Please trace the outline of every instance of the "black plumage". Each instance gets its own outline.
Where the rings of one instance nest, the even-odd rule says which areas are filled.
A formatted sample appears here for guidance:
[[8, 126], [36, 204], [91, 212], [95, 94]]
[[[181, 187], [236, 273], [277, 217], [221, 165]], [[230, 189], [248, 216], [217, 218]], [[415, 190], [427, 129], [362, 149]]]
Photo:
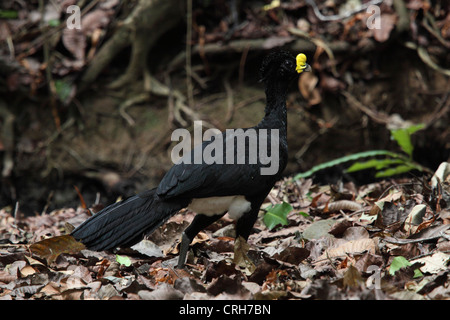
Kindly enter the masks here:
[[[296, 60], [290, 53], [278, 52], [267, 55], [261, 66], [261, 79], [265, 86], [266, 100], [265, 116], [259, 124], [251, 128], [241, 129], [240, 134], [244, 134], [253, 129], [261, 139], [261, 134], [267, 135], [267, 155], [272, 155], [274, 151], [278, 152], [277, 166], [273, 174], [262, 174], [261, 169], [267, 166], [258, 152], [256, 163], [251, 163], [249, 151], [243, 157], [244, 163], [237, 163], [236, 146], [233, 151], [234, 163], [230, 164], [225, 161], [228, 149], [223, 145], [223, 163], [207, 164], [203, 162], [197, 164], [182, 162], [175, 164], [167, 173], [157, 187], [109, 206], [88, 219], [72, 232], [73, 237], [79, 240], [92, 250], [104, 250], [113, 249], [119, 246], [129, 246], [141, 240], [144, 235], [152, 232], [181, 209], [191, 206], [205, 212], [198, 212], [191, 224], [183, 234], [179, 260], [179, 267], [183, 266], [189, 245], [197, 233], [221, 217], [228, 211], [233, 211], [236, 217], [236, 237], [240, 236], [247, 239], [257, 218], [260, 207], [276, 181], [280, 179], [287, 162], [288, 151], [287, 142], [287, 124], [286, 97], [289, 84], [296, 76]], [[275, 145], [278, 150], [271, 150], [271, 138], [276, 130], [278, 140]], [[250, 139], [245, 139], [245, 150], [250, 150]], [[231, 138], [223, 131], [222, 136], [223, 143]], [[203, 151], [213, 140], [204, 142], [201, 146]]]

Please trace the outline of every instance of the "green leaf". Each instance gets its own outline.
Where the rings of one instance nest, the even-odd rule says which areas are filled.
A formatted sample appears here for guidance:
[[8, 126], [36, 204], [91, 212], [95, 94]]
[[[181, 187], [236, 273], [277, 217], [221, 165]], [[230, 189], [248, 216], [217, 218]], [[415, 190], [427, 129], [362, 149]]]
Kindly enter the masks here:
[[56, 27], [60, 25], [60, 21], [57, 19], [52, 19], [48, 21], [48, 25], [52, 27]]
[[68, 82], [64, 80], [58, 80], [55, 80], [55, 84], [56, 92], [59, 98], [62, 102], [65, 102], [69, 97], [71, 93], [72, 89], [72, 85]]
[[413, 148], [414, 150], [411, 140], [410, 136], [417, 131], [422, 129], [426, 126], [423, 124], [419, 124], [403, 129], [401, 129], [391, 130], [391, 138], [395, 140], [399, 145], [404, 152], [409, 155], [410, 158], [412, 158]]
[[287, 225], [288, 223], [287, 216], [292, 209], [293, 209], [291, 205], [288, 203], [284, 202], [281, 204], [277, 204], [266, 209], [267, 210], [263, 218], [263, 220], [266, 226], [269, 230], [273, 229], [276, 226], [280, 224], [283, 225]]
[[305, 178], [311, 176], [316, 172], [328, 168], [339, 165], [346, 162], [358, 160], [364, 158], [384, 155], [385, 156], [396, 157], [400, 156], [398, 154], [385, 150], [372, 150], [368, 151], [352, 154], [336, 159], [320, 164], [303, 173], [298, 173], [294, 178], [295, 181], [301, 178]]
[[420, 269], [416, 269], [414, 270], [414, 274], [413, 278], [418, 278], [423, 277], [423, 275]]
[[418, 125], [413, 125], [409, 127], [406, 129], [410, 135], [414, 134], [416, 132], [425, 128], [425, 124], [416, 124]]
[[372, 159], [365, 162], [357, 162], [355, 163], [346, 170], [346, 172], [353, 172], [361, 170], [369, 169], [370, 168], [374, 168], [378, 170], [388, 167], [390, 165], [394, 164], [403, 163], [404, 161], [400, 159], [393, 159], [388, 158], [384, 159]]
[[[412, 265], [412, 263], [402, 256], [398, 256], [393, 259], [393, 260], [389, 269], [389, 274], [393, 276], [397, 271], [401, 269]], [[423, 277], [423, 273], [418, 268], [414, 270], [414, 274], [413, 278], [418, 278]]]
[[0, 18], [7, 19], [17, 19], [18, 17], [18, 12], [14, 10], [0, 10]]
[[411, 157], [412, 157], [413, 147], [412, 143], [411, 142], [410, 136], [406, 130], [404, 129], [399, 129], [395, 130], [391, 130], [391, 138], [395, 140], [403, 151]]
[[402, 256], [398, 256], [394, 258], [390, 266], [389, 271], [390, 275], [394, 275], [396, 272], [402, 268], [404, 268], [410, 266], [411, 264], [407, 259]]
[[302, 211], [297, 213], [300, 215], [302, 215], [302, 216], [307, 218], [311, 216], [307, 213]]
[[399, 174], [407, 172], [412, 170], [416, 168], [415, 167], [408, 164], [403, 164], [394, 168], [390, 168], [386, 170], [382, 171], [376, 173], [375, 177], [377, 178], [388, 177]]
[[131, 262], [130, 258], [127, 256], [121, 256], [116, 254], [116, 260], [119, 264], [124, 265], [127, 267], [131, 266], [132, 263]]

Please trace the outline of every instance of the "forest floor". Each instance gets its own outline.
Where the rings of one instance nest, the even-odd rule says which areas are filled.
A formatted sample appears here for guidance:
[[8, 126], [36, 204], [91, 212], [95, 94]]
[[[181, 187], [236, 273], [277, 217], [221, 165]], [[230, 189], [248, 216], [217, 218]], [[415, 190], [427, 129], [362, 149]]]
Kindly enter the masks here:
[[262, 208], [286, 202], [293, 208], [287, 215], [288, 224], [268, 229], [263, 221], [264, 209], [247, 244], [239, 245], [233, 257], [234, 239], [234, 222], [226, 216], [199, 234], [193, 241], [185, 269], [175, 269], [180, 235], [195, 215], [188, 210], [176, 215], [149, 237], [130, 249], [123, 249], [115, 253], [90, 251], [64, 238], [70, 225], [76, 226], [88, 217], [86, 209], [63, 209], [33, 217], [15, 217], [4, 210], [0, 210], [0, 237], [3, 243], [0, 247], [0, 299], [191, 299], [195, 300], [216, 299], [260, 300], [285, 299], [343, 299], [422, 300], [450, 298], [450, 277], [448, 265], [450, 254], [450, 209], [442, 206], [450, 194], [444, 188], [441, 194], [432, 190], [428, 182], [414, 179], [389, 180], [358, 187], [352, 184], [336, 186], [318, 186], [307, 180], [286, 179], [277, 184], [268, 197], [270, 201]]

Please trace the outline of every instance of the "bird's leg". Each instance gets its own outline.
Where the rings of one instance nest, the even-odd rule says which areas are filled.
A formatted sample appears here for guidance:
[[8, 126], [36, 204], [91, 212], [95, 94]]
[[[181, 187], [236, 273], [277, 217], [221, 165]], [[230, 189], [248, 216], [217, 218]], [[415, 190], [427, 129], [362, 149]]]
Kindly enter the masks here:
[[183, 232], [180, 247], [180, 251], [178, 261], [178, 265], [176, 266], [180, 269], [183, 268], [186, 260], [187, 253], [189, 249], [189, 246], [192, 241], [186, 234], [187, 233]]
[[252, 202], [252, 207], [250, 211], [244, 214], [237, 220], [236, 225], [236, 238], [241, 237], [245, 240], [247, 240], [253, 228], [254, 223], [255, 223], [258, 216], [259, 208], [259, 206], [255, 205], [254, 206]]
[[222, 217], [225, 213], [209, 216], [201, 214], [197, 214], [194, 218], [190, 225], [186, 229], [183, 233], [180, 247], [180, 251], [177, 268], [184, 268], [186, 260], [187, 253], [189, 249], [189, 245], [197, 234], [202, 230]]
[[236, 236], [234, 248], [234, 257], [233, 262], [238, 266], [252, 271], [256, 268], [254, 264], [251, 259], [247, 255], [249, 248], [247, 241], [257, 217], [259, 209], [259, 206], [255, 206], [250, 212], [246, 213], [237, 221], [236, 226]]

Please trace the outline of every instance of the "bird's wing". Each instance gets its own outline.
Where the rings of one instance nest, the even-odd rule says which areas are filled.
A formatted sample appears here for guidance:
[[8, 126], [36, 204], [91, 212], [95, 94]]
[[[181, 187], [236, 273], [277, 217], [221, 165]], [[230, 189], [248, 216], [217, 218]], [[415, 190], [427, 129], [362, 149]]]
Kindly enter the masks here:
[[[259, 153], [257, 157], [256, 163], [249, 163], [249, 152], [244, 153], [244, 164], [237, 164], [236, 148], [237, 139], [234, 140], [234, 164], [230, 164], [226, 160], [227, 149], [226, 144], [227, 139], [231, 139], [224, 133], [222, 133], [223, 152], [222, 157], [222, 163], [214, 162], [210, 164], [206, 163], [204, 157], [202, 163], [186, 163], [186, 156], [169, 170], [160, 183], [157, 189], [157, 193], [160, 197], [168, 199], [176, 197], [197, 198], [216, 196], [239, 195], [237, 194], [250, 196], [258, 194], [267, 190], [268, 186], [271, 187], [280, 176], [281, 171], [274, 175], [261, 175], [261, 168], [266, 166], [260, 163]], [[205, 142], [199, 147], [203, 151], [208, 146], [215, 140]], [[244, 140], [246, 148], [245, 150], [249, 150], [249, 140]], [[187, 155], [191, 161], [195, 150]], [[280, 171], [284, 168], [284, 164]]]

